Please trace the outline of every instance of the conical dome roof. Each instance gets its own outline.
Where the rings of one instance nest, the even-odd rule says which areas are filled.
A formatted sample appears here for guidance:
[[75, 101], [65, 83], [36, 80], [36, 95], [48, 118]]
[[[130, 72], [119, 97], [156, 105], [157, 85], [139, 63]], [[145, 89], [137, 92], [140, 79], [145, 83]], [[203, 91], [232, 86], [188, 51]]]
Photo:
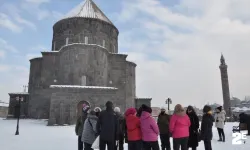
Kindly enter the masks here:
[[68, 14], [64, 16], [61, 20], [69, 18], [79, 17], [88, 18], [98, 19], [106, 22], [113, 25], [113, 24], [105, 15], [97, 6], [92, 0], [85, 0], [82, 2], [68, 13]]

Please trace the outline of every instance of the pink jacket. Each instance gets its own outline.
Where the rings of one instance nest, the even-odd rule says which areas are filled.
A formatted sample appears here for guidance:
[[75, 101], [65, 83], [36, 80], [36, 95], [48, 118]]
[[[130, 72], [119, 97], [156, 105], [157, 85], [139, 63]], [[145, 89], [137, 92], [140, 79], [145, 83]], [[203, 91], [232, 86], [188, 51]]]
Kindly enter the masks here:
[[172, 133], [172, 137], [174, 138], [178, 138], [189, 137], [189, 127], [191, 124], [189, 117], [186, 114], [180, 115], [173, 114], [170, 120], [170, 124], [169, 129], [170, 127], [170, 132]]
[[145, 141], [158, 141], [159, 129], [155, 120], [151, 115], [150, 113], [143, 111], [140, 118], [141, 126], [142, 136], [142, 140]]

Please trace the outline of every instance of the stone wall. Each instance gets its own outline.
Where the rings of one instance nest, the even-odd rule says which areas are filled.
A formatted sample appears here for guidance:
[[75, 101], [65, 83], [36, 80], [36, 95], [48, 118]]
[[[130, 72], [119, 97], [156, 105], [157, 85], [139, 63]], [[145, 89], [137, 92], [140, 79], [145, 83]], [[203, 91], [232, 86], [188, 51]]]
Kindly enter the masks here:
[[42, 64], [43, 58], [41, 57], [37, 58], [35, 58], [30, 60], [30, 66], [29, 81], [28, 92], [32, 92], [34, 90], [39, 89], [39, 87], [41, 83], [41, 74], [43, 67], [42, 69]]
[[108, 72], [108, 55], [109, 55], [107, 50], [101, 47], [96, 45], [80, 44], [73, 44], [65, 47], [61, 49], [60, 54], [60, 65], [58, 66], [59, 70], [58, 79], [58, 84], [65, 85], [81, 85], [82, 80], [82, 76], [86, 78], [86, 86], [106, 86], [107, 84]]
[[136, 64], [131, 62], [128, 62], [127, 60], [126, 65], [126, 108], [133, 107], [135, 107], [135, 103], [136, 91], [136, 79], [135, 81], [136, 74], [135, 70], [136, 68]]
[[231, 116], [231, 105], [230, 101], [231, 102], [230, 98], [229, 83], [228, 78], [227, 65], [223, 64], [225, 65], [221, 64], [223, 65], [220, 65], [221, 77], [222, 86], [223, 98], [223, 103], [224, 101], [223, 105], [224, 109], [226, 112], [227, 116]]
[[43, 89], [37, 90], [31, 93], [30, 94], [29, 111], [29, 116], [30, 118], [41, 119], [48, 119], [49, 117], [49, 112], [50, 104], [51, 94], [53, 93], [53, 89], [47, 88], [48, 89]]
[[105, 104], [108, 100], [113, 102], [115, 106], [122, 107], [118, 104], [121, 104], [117, 101], [117, 97], [116, 95], [117, 89], [115, 88], [92, 87], [79, 87], [69, 86], [67, 87], [54, 87], [54, 92], [52, 93], [50, 107], [50, 113], [48, 125], [53, 125], [57, 124], [59, 125], [70, 124], [74, 124], [76, 120], [77, 110], [77, 106], [79, 102], [84, 101], [88, 101], [90, 104], [92, 109], [98, 106], [98, 107], [105, 108]]
[[29, 103], [29, 97], [28, 93], [9, 93], [9, 101], [8, 114], [8, 118], [17, 118], [19, 111], [18, 113], [19, 109], [16, 107], [19, 105], [19, 101], [17, 100], [16, 99], [17, 96], [22, 97], [23, 97], [23, 101], [20, 102], [21, 104], [20, 116], [21, 118], [25, 118], [29, 117], [28, 113], [29, 109], [28, 107]]
[[[103, 21], [96, 19], [83, 18], [79, 17], [80, 18], [70, 18], [58, 21], [54, 26], [53, 28], [53, 32], [52, 49], [57, 51], [61, 49], [62, 46], [66, 45], [66, 38], [69, 38], [68, 43], [68, 44], [75, 43], [85, 43], [85, 37], [88, 37], [88, 43], [86, 44], [96, 44], [104, 47], [108, 49], [110, 51], [108, 52], [117, 53], [118, 51], [118, 36], [119, 32], [115, 26]], [[105, 45], [104, 43], [103, 41], [105, 41]]]
[[140, 108], [142, 104], [144, 104], [151, 107], [151, 102], [152, 98], [136, 98], [135, 101], [135, 106], [138, 110]]
[[8, 107], [4, 106], [0, 106], [0, 118], [6, 118], [8, 114]]

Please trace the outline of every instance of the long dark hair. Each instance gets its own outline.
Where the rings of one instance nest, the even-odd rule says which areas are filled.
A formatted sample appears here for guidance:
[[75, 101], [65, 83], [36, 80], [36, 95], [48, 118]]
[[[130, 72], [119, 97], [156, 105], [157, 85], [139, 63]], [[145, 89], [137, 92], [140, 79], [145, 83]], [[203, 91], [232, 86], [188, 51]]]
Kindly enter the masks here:
[[187, 107], [186, 114], [189, 115], [188, 111], [191, 110], [192, 110], [192, 113], [190, 115], [192, 114], [197, 115], [195, 109], [194, 110], [193, 106], [188, 105], [190, 106]]

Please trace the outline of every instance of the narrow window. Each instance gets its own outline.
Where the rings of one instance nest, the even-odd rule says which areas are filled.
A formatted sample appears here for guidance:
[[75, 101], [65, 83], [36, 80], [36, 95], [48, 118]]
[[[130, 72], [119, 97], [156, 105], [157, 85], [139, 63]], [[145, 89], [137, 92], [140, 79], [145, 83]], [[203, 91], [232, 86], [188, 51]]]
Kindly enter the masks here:
[[67, 36], [66, 41], [66, 45], [68, 45], [69, 39]]
[[86, 76], [82, 76], [81, 79], [81, 86], [86, 86]]
[[113, 45], [113, 53], [117, 52], [116, 51], [116, 47], [117, 46]]
[[103, 40], [102, 46], [105, 47], [105, 40]]
[[53, 47], [54, 52], [56, 48], [56, 42], [54, 42]]
[[88, 44], [88, 38], [89, 37], [85, 36], [85, 44]]

